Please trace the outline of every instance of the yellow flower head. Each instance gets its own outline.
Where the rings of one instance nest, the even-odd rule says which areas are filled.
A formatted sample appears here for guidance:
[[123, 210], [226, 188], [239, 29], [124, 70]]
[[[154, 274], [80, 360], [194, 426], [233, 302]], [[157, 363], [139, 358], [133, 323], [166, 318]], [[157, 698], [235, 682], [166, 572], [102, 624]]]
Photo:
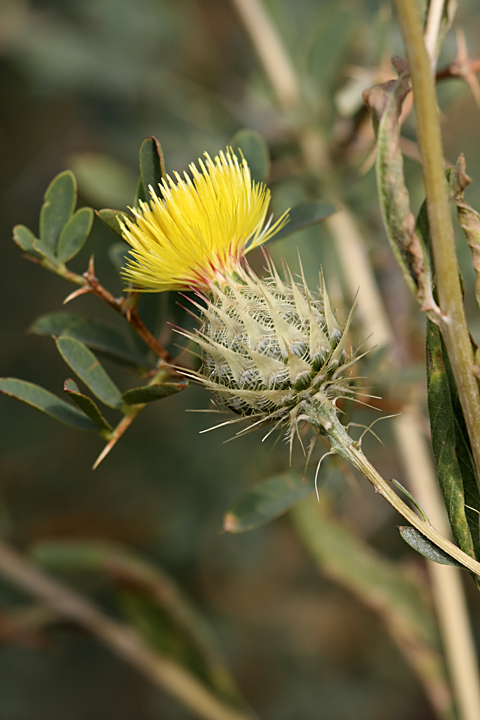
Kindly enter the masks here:
[[205, 160], [198, 159], [199, 170], [193, 162], [189, 167], [191, 175], [174, 173], [174, 179], [167, 175], [159, 186], [160, 197], [150, 185], [151, 203], [140, 202], [140, 210], [132, 209], [136, 221], [126, 219], [122, 226], [123, 237], [132, 247], [123, 276], [138, 289], [152, 292], [198, 288], [204, 290], [221, 277], [232, 272], [246, 253], [270, 239], [288, 220], [288, 212], [272, 225], [272, 218], [265, 221], [271, 194], [264, 184], [252, 181], [248, 164], [243, 157], [239, 159], [230, 148], [221, 153], [213, 159], [205, 152]]

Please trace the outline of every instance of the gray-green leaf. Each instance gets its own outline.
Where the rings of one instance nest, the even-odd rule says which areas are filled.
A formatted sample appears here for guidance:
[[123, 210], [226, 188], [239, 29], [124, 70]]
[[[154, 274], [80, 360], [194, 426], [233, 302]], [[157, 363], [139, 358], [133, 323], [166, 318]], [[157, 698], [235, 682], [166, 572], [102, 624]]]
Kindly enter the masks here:
[[77, 385], [73, 379], [67, 379], [64, 384], [64, 391], [80, 409], [84, 413], [93, 421], [104, 434], [108, 434], [112, 429], [111, 425], [106, 420], [93, 400], [87, 396], [81, 393]]
[[57, 251], [57, 257], [60, 262], [66, 262], [72, 258], [80, 251], [87, 239], [91, 229], [93, 221], [93, 209], [85, 207], [78, 210], [70, 219], [64, 227], [60, 235]]
[[94, 354], [82, 343], [72, 338], [65, 336], [60, 336], [56, 342], [58, 350], [65, 361], [69, 366], [93, 393], [99, 399], [108, 406], [118, 408], [122, 407], [122, 400], [121, 393], [106, 372]]
[[399, 529], [402, 539], [413, 549], [423, 556], [432, 561], [440, 564], [453, 566], [465, 569], [463, 565], [457, 562], [413, 527], [405, 526], [401, 526]]
[[75, 177], [71, 171], [65, 171], [56, 176], [49, 186], [44, 196], [44, 203], [41, 210], [40, 219], [40, 239], [43, 245], [47, 248], [54, 254], [56, 254], [59, 238], [62, 230], [72, 215], [76, 204], [77, 189]]
[[98, 429], [97, 425], [81, 411], [62, 400], [52, 393], [39, 386], [29, 382], [14, 378], [0, 378], [0, 392], [17, 399], [49, 415], [59, 421], [77, 429], [93, 431]]
[[161, 383], [149, 385], [129, 390], [123, 394], [123, 401], [128, 404], [143, 404], [168, 397], [181, 391], [187, 387], [187, 383], [185, 382], [177, 383], [168, 382], [164, 383]]
[[92, 320], [80, 315], [63, 311], [57, 311], [38, 317], [29, 330], [36, 335], [57, 337], [61, 335], [72, 337], [115, 361], [141, 369], [154, 367], [154, 363], [133, 348], [129, 341], [119, 329], [99, 320]]
[[34, 249], [34, 245], [37, 239], [33, 232], [23, 225], [16, 225], [13, 230], [13, 239], [16, 244], [24, 251], [33, 254], [37, 254]]

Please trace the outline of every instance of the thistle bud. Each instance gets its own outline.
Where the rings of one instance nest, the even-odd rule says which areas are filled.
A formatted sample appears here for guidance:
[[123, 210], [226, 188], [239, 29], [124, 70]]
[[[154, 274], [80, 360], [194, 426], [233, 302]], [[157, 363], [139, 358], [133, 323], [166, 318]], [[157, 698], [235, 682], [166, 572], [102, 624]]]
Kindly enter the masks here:
[[339, 398], [352, 396], [353, 391], [348, 372], [355, 359], [347, 345], [347, 335], [352, 317], [352, 311], [343, 329], [334, 315], [322, 277], [318, 294], [311, 293], [304, 280], [296, 282], [287, 268], [286, 279], [282, 280], [270, 261], [268, 275], [262, 279], [258, 278], [249, 267], [238, 267], [234, 274], [224, 277], [223, 282], [210, 286], [210, 297], [205, 306], [195, 303], [200, 313], [201, 327], [194, 333], [183, 333], [198, 344], [202, 352], [202, 367], [198, 373], [187, 373], [212, 391], [218, 408], [232, 411], [243, 418], [249, 418], [256, 427], [274, 423], [274, 428], [286, 426], [292, 439], [299, 420], [306, 420], [314, 407], [322, 404], [334, 409]]

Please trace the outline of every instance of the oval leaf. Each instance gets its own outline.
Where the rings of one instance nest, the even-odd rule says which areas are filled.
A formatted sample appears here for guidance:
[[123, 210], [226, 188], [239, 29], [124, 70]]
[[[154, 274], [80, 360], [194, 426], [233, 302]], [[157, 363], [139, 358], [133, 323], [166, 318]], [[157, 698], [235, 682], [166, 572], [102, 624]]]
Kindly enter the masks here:
[[67, 379], [64, 384], [64, 391], [73, 401], [98, 427], [102, 431], [107, 434], [113, 429], [106, 420], [92, 399], [81, 393], [77, 385], [73, 379]]
[[232, 139], [230, 144], [232, 148], [236, 153], [240, 152], [246, 160], [249, 166], [252, 179], [257, 182], [266, 183], [269, 174], [270, 166], [270, 156], [268, 146], [263, 137], [257, 132], [247, 129], [243, 129], [237, 133]]
[[64, 227], [60, 235], [57, 251], [57, 257], [60, 262], [66, 262], [75, 256], [81, 249], [86, 241], [91, 229], [93, 221], [93, 209], [85, 207], [78, 210], [70, 219]]
[[120, 408], [122, 404], [122, 400], [120, 392], [99, 362], [95, 356], [84, 344], [73, 338], [62, 336], [57, 340], [57, 347], [64, 360], [77, 375], [93, 393], [99, 399], [108, 406], [116, 408]]
[[310, 202], [300, 204], [290, 209], [288, 222], [273, 236], [270, 242], [276, 241], [324, 220], [339, 210], [330, 203]]
[[440, 564], [453, 566], [465, 569], [464, 566], [457, 562], [439, 548], [413, 527], [405, 526], [401, 526], [399, 529], [402, 539], [413, 549], [423, 556], [432, 561]]
[[[62, 230], [70, 218], [75, 208], [77, 191], [75, 177], [71, 171], [66, 171], [56, 176], [47, 189], [44, 198], [44, 203], [41, 210], [40, 219], [40, 239], [45, 247], [55, 255], [59, 239]], [[40, 248], [35, 248], [40, 252]]]
[[187, 387], [187, 382], [175, 383], [166, 382], [168, 383], [154, 384], [132, 389], [124, 393], [122, 397], [124, 402], [128, 404], [142, 404], [168, 397], [181, 391]]
[[34, 243], [38, 240], [37, 239], [33, 232], [23, 225], [16, 225], [13, 230], [13, 239], [16, 244], [24, 251], [30, 253], [36, 254], [34, 247]]
[[59, 421], [78, 429], [87, 430], [98, 430], [97, 425], [81, 411], [62, 400], [52, 393], [41, 387], [29, 382], [14, 378], [0, 378], [0, 392], [17, 399], [49, 415]]
[[311, 494], [314, 490], [313, 483], [306, 481], [299, 473], [290, 472], [274, 476], [255, 485], [244, 493], [225, 514], [223, 528], [226, 532], [239, 533], [255, 529], [265, 524], [284, 513], [301, 500]]
[[149, 186], [151, 185], [156, 193], [158, 190], [158, 186], [161, 182], [165, 174], [164, 169], [163, 153], [160, 145], [158, 141], [155, 137], [151, 136], [143, 141], [141, 146], [139, 155], [141, 180], [143, 185], [143, 193], [145, 198], [150, 198]]

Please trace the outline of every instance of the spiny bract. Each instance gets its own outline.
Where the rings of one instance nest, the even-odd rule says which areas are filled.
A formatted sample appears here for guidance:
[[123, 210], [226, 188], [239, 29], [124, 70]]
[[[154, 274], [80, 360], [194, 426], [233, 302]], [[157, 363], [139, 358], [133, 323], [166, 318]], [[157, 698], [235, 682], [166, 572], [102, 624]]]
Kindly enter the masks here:
[[195, 303], [200, 312], [201, 328], [194, 333], [183, 333], [198, 344], [202, 351], [202, 366], [199, 372], [186, 373], [213, 391], [217, 406], [248, 418], [257, 426], [274, 423], [273, 429], [287, 425], [290, 438], [295, 434], [298, 421], [308, 419], [308, 410], [312, 405], [325, 404], [333, 408], [340, 397], [351, 397], [354, 393], [347, 370], [357, 359], [347, 349], [347, 336], [353, 309], [343, 330], [334, 316], [322, 277], [319, 294], [311, 294], [304, 280], [296, 283], [287, 267], [285, 282], [280, 278], [271, 262], [266, 279], [259, 279], [248, 266], [225, 278], [221, 287], [212, 285], [210, 298], [205, 306]]

